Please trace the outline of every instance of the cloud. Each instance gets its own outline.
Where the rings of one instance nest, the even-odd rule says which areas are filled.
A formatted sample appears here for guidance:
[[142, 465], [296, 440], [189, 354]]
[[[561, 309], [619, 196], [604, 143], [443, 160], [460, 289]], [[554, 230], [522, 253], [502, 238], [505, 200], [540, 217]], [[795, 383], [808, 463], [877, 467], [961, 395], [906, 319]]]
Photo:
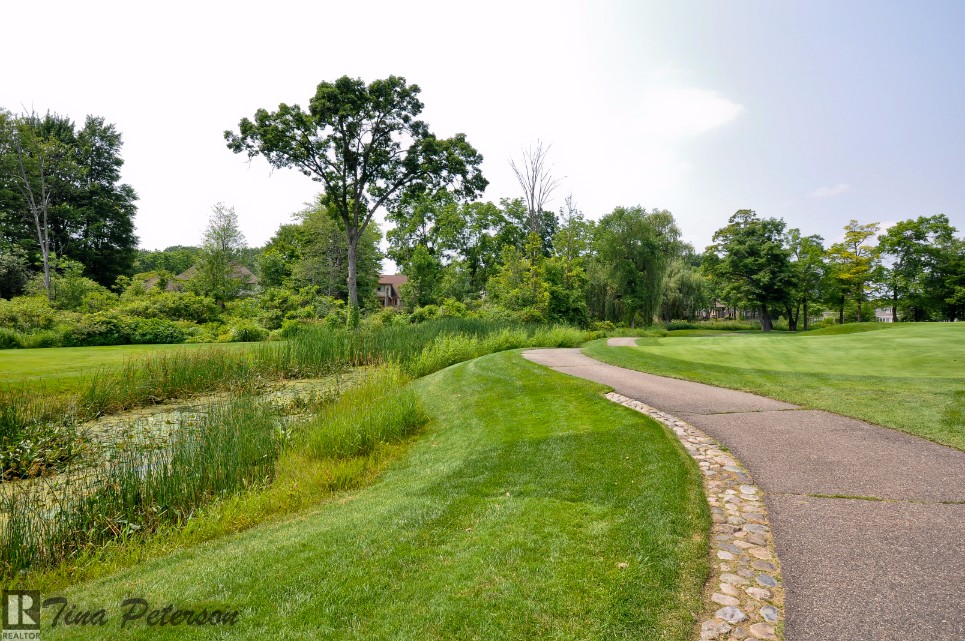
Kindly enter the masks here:
[[664, 88], [652, 88], [644, 93], [637, 119], [641, 132], [649, 136], [662, 139], [675, 139], [695, 136], [729, 123], [741, 115], [746, 110], [743, 106], [727, 99], [712, 91], [695, 88]]
[[851, 190], [851, 186], [845, 183], [841, 183], [832, 187], [821, 187], [812, 192], [808, 196], [811, 198], [828, 198], [837, 196], [845, 193]]

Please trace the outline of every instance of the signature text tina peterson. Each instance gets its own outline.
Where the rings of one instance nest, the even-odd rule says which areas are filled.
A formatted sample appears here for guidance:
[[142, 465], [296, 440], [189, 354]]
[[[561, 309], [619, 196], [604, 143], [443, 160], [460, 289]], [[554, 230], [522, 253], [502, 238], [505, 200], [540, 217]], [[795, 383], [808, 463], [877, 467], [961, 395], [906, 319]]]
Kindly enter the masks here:
[[[237, 622], [239, 611], [202, 608], [198, 609], [182, 609], [169, 604], [162, 608], [152, 609], [146, 600], [141, 598], [128, 598], [121, 603], [120, 628], [124, 629], [128, 624], [154, 626], [234, 626]], [[71, 604], [63, 597], [52, 597], [43, 601], [44, 609], [51, 608], [56, 610], [50, 626], [106, 626], [110, 620], [105, 609], [92, 610], [79, 608]]]

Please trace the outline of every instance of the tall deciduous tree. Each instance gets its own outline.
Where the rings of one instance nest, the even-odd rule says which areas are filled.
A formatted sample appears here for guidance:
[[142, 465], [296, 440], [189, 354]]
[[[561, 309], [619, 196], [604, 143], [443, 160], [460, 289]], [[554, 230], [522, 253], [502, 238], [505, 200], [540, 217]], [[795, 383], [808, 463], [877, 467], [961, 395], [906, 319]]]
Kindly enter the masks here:
[[884, 284], [890, 292], [892, 307], [892, 317], [897, 322], [899, 318], [899, 302], [909, 312], [910, 320], [922, 321], [930, 310], [941, 306], [941, 301], [935, 300], [935, 296], [941, 289], [940, 278], [944, 249], [950, 245], [956, 231], [944, 214], [901, 221], [892, 226], [883, 234], [878, 237], [880, 252], [891, 260], [891, 265], [885, 272]]
[[237, 215], [233, 207], [218, 203], [212, 209], [212, 213], [202, 239], [201, 251], [193, 284], [200, 292], [210, 296], [223, 307], [226, 301], [236, 298], [247, 284], [237, 272], [238, 262], [242, 251], [247, 245], [245, 238], [239, 227]]
[[803, 306], [803, 328], [806, 332], [809, 328], [810, 304], [821, 296], [821, 288], [826, 273], [825, 252], [823, 246], [823, 238], [817, 235], [803, 236], [798, 228], [788, 230], [786, 241], [790, 256], [792, 277], [791, 294], [787, 307], [789, 330], [796, 331], [800, 313]]
[[857, 321], [861, 323], [861, 305], [869, 292], [869, 287], [875, 277], [875, 271], [879, 264], [880, 253], [877, 246], [868, 244], [869, 240], [875, 237], [879, 229], [879, 223], [860, 224], [853, 218], [845, 228], [845, 237], [842, 242], [833, 244], [827, 252], [832, 265], [831, 274], [832, 280], [838, 284], [840, 295], [839, 322], [844, 323], [844, 300], [849, 296], [853, 297], [857, 305]]
[[133, 265], [138, 240], [134, 233], [135, 201], [139, 198], [131, 186], [121, 183], [120, 170], [124, 163], [120, 153], [122, 138], [115, 125], [108, 123], [101, 117], [88, 116], [82, 129], [78, 132], [73, 155], [77, 173], [75, 186], [69, 198], [69, 215], [62, 216], [63, 228], [57, 231], [58, 253], [84, 264], [86, 275], [103, 285], [112, 285], [118, 276], [129, 273]]
[[352, 323], [357, 323], [358, 298], [357, 275], [357, 253], [359, 241], [375, 213], [383, 207], [392, 210], [404, 196], [450, 189], [460, 197], [473, 198], [488, 184], [478, 169], [483, 157], [468, 143], [464, 134], [441, 140], [431, 133], [427, 124], [417, 118], [424, 108], [418, 97], [421, 89], [396, 76], [366, 84], [361, 80], [344, 76], [333, 82], [320, 82], [306, 112], [297, 105], [281, 104], [276, 112], [259, 109], [252, 120], [245, 118], [240, 121], [238, 132], [226, 131], [225, 136], [230, 150], [253, 157], [261, 155], [274, 167], [294, 168], [324, 185], [324, 206], [344, 224], [348, 243], [348, 286]]
[[18, 117], [3, 112], [0, 116], [0, 159], [4, 166], [0, 168], [0, 176], [8, 193], [12, 192], [17, 195], [11, 199], [14, 208], [20, 210], [32, 224], [42, 265], [43, 285], [48, 298], [52, 298], [51, 281], [52, 246], [51, 227], [52, 211], [56, 204], [54, 196], [58, 182], [65, 182], [64, 176], [69, 173], [69, 148], [54, 137], [45, 137], [41, 132], [42, 120], [35, 114]]
[[715, 276], [725, 285], [725, 296], [749, 302], [760, 310], [762, 331], [770, 331], [772, 327], [771, 309], [784, 308], [790, 296], [792, 277], [788, 251], [783, 245], [784, 221], [772, 218], [760, 219], [753, 210], [740, 210], [731, 216], [727, 226], [714, 233], [714, 244], [710, 249], [719, 257], [712, 267]]
[[618, 300], [625, 321], [634, 327], [638, 315], [647, 327], [652, 324], [660, 303], [666, 273], [672, 259], [679, 254], [679, 240], [680, 232], [670, 212], [665, 210], [648, 212], [640, 207], [625, 208], [619, 206], [612, 212], [602, 217], [596, 227], [595, 245], [597, 260], [612, 288], [612, 294]]
[[82, 262], [86, 276], [93, 278], [103, 285], [112, 285], [118, 276], [130, 273], [136, 253], [137, 240], [133, 223], [137, 195], [131, 187], [120, 183], [122, 139], [115, 127], [99, 117], [87, 116], [84, 127], [77, 131], [69, 118], [49, 113], [42, 117], [36, 114], [15, 116], [0, 109], [0, 220], [3, 224], [0, 236], [30, 252], [32, 258], [44, 265], [45, 282], [49, 280], [51, 255]]

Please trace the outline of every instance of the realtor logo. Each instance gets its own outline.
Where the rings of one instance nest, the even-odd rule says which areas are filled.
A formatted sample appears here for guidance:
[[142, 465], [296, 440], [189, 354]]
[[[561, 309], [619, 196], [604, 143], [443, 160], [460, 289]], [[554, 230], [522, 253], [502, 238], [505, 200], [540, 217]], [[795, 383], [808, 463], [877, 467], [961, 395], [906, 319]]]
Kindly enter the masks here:
[[0, 632], [0, 641], [32, 641], [40, 639], [40, 623], [41, 597], [39, 591], [25, 590], [4, 590], [2, 594], [2, 632]]

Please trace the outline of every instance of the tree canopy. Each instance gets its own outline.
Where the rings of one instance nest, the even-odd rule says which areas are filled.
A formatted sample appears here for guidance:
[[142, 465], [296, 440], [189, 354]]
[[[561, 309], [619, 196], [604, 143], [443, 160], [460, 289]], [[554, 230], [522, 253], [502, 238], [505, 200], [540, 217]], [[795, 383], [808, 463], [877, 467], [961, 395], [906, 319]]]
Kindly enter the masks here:
[[424, 108], [418, 97], [421, 90], [417, 85], [408, 85], [403, 77], [393, 76], [366, 84], [361, 80], [344, 76], [333, 82], [323, 82], [318, 85], [307, 111], [296, 105], [281, 104], [275, 112], [258, 109], [253, 119], [242, 118], [237, 132], [225, 131], [228, 149], [251, 157], [262, 156], [274, 167], [294, 168], [324, 186], [323, 203], [331, 214], [341, 220], [347, 236], [349, 302], [354, 311], [358, 308], [356, 252], [360, 238], [376, 212], [382, 208], [395, 209], [403, 199], [447, 189], [462, 198], [471, 199], [483, 190], [487, 183], [478, 169], [483, 157], [468, 143], [464, 134], [445, 139], [437, 138], [418, 117]]
[[788, 250], [784, 246], [783, 237], [785, 226], [784, 220], [772, 218], [759, 218], [753, 210], [739, 210], [729, 218], [728, 225], [718, 230], [713, 236], [714, 244], [708, 249], [718, 257], [712, 269], [714, 276], [724, 281], [728, 294], [757, 307], [760, 312], [763, 331], [770, 331], [772, 324], [772, 311], [775, 307], [782, 308], [789, 302], [792, 279]]
[[120, 182], [122, 136], [114, 126], [101, 117], [88, 116], [79, 130], [69, 118], [50, 113], [16, 115], [0, 110], [0, 244], [19, 247], [26, 255], [28, 263], [44, 263], [48, 281], [53, 255], [83, 264], [84, 274], [103, 285], [113, 285], [118, 276], [131, 273], [137, 246], [133, 220], [137, 195], [133, 188]]

